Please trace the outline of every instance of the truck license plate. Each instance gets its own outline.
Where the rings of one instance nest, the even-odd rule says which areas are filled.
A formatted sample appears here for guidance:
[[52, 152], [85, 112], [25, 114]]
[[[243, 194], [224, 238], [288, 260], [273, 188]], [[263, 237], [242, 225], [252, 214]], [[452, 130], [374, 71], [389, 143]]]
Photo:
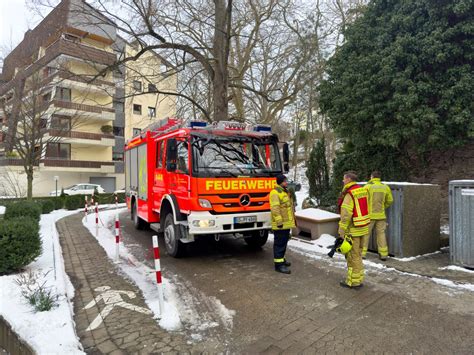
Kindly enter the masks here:
[[238, 224], [243, 223], [252, 223], [257, 221], [257, 216], [244, 216], [240, 217], [234, 217], [234, 223]]

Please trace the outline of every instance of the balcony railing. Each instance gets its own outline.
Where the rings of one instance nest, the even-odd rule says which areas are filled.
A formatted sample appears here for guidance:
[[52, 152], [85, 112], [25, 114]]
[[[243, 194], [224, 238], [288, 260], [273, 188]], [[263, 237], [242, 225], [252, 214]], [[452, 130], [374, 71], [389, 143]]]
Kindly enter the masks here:
[[113, 166], [115, 162], [109, 161], [91, 161], [71, 160], [56, 158], [47, 158], [41, 161], [45, 167], [53, 167], [76, 168], [88, 168], [99, 169], [103, 166]]
[[51, 137], [57, 137], [73, 138], [82, 139], [97, 140], [106, 139], [115, 139], [114, 135], [108, 134], [101, 134], [85, 132], [75, 131], [71, 131], [56, 129], [50, 129], [47, 131]]
[[54, 105], [55, 106], [59, 108], [69, 109], [88, 112], [101, 114], [102, 112], [106, 112], [115, 113], [115, 109], [107, 107], [82, 104], [65, 101], [58, 100], [54, 100], [52, 101]]
[[23, 159], [17, 158], [0, 158], [0, 166], [23, 166]]

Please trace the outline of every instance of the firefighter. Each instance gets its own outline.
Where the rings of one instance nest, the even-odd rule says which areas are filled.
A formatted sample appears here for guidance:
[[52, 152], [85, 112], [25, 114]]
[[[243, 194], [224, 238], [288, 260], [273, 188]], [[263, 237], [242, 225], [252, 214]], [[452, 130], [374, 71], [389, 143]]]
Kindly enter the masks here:
[[368, 194], [367, 190], [356, 183], [357, 177], [356, 172], [351, 171], [344, 173], [343, 181], [344, 185], [338, 205], [340, 216], [339, 228], [338, 232], [339, 238], [352, 242], [352, 248], [345, 254], [346, 258], [348, 270], [346, 280], [339, 283], [343, 287], [352, 288], [356, 289], [361, 287], [364, 277], [364, 272], [362, 260], [362, 237], [368, 234], [368, 230], [370, 222], [368, 207]]
[[369, 182], [367, 183], [366, 188], [369, 194], [369, 212], [371, 221], [368, 234], [363, 239], [363, 244], [362, 257], [365, 259], [372, 230], [375, 228], [376, 241], [380, 260], [385, 261], [388, 255], [388, 249], [385, 231], [387, 226], [385, 210], [393, 203], [393, 198], [391, 190], [387, 185], [381, 183], [381, 173], [378, 171], [373, 171]]
[[290, 194], [287, 188], [288, 183], [286, 175], [279, 174], [276, 179], [277, 185], [270, 193], [270, 203], [272, 228], [274, 236], [274, 247], [273, 245], [275, 271], [282, 273], [288, 274], [292, 273], [288, 267], [292, 264], [285, 259], [286, 248], [290, 237], [290, 230], [295, 227], [294, 205]]

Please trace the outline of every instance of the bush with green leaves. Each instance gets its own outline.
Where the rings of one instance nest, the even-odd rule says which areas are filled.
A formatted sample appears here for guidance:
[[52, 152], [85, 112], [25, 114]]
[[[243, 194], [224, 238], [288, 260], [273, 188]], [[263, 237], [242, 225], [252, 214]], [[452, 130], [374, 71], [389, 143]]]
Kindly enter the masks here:
[[[344, 36], [345, 42], [328, 61], [326, 76], [320, 87], [320, 106], [338, 137], [345, 141], [344, 151], [338, 154], [335, 170], [355, 169], [364, 178], [374, 169], [380, 170], [386, 179], [396, 179], [398, 175], [418, 175], [425, 170], [430, 151], [465, 145], [474, 135], [474, 109], [472, 95], [474, 91], [472, 21], [474, 1], [395, 0], [391, 1], [373, 0], [364, 8], [363, 15], [347, 26]], [[336, 173], [332, 182], [338, 185], [342, 173]]]
[[68, 210], [74, 210], [79, 208], [83, 208], [85, 203], [84, 195], [71, 195], [65, 197], [65, 208]]
[[64, 198], [60, 197], [54, 197], [50, 200], [52, 200], [54, 204], [54, 209], [57, 210], [64, 208]]
[[[36, 259], [41, 254], [42, 248], [42, 244], [39, 233], [39, 226], [37, 218], [27, 217], [22, 217], [0, 220], [0, 274], [7, 274], [21, 269]], [[36, 205], [38, 209], [40, 207]]]
[[33, 201], [28, 201], [21, 201], [13, 202], [9, 203], [6, 209], [4, 217], [6, 219], [11, 219], [19, 217], [28, 217], [34, 219], [35, 221], [39, 221], [41, 213], [42, 213], [42, 209], [41, 205]]
[[55, 204], [53, 200], [49, 199], [43, 199], [35, 201], [41, 206], [43, 215], [44, 214], [47, 214], [55, 210]]

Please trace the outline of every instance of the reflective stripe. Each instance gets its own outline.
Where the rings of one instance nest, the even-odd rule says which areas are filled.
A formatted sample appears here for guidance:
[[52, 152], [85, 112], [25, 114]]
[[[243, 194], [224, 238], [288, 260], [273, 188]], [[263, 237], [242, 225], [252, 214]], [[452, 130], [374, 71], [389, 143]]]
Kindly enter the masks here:
[[275, 258], [274, 261], [274, 263], [282, 263], [286, 260], [283, 258]]
[[380, 256], [384, 257], [388, 256], [388, 247], [379, 247], [378, 250], [378, 254], [379, 252]]

